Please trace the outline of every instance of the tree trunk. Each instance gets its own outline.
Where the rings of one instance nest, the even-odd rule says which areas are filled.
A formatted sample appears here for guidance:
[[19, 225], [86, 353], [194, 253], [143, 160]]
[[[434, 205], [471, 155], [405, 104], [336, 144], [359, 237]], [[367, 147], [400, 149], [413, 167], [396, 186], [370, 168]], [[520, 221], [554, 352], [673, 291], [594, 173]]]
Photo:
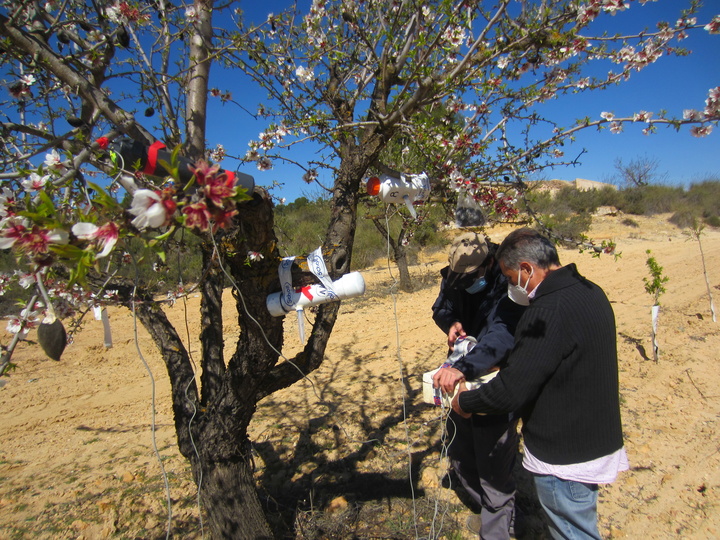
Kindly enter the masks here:
[[401, 229], [398, 240], [392, 238], [384, 224], [379, 219], [375, 218], [372, 221], [378, 230], [388, 241], [393, 252], [393, 257], [399, 272], [399, 289], [405, 292], [412, 292], [414, 288], [409, 271], [406, 248], [402, 241], [405, 235], [405, 227]]
[[399, 272], [399, 289], [405, 292], [413, 292], [414, 288], [410, 274], [408, 264], [407, 251], [404, 245], [400, 244], [396, 244], [394, 251], [394, 256]]
[[200, 491], [201, 504], [207, 516], [209, 528], [214, 539], [260, 540], [273, 538], [273, 534], [268, 524], [257, 495], [253, 473], [252, 464], [247, 455], [235, 461], [225, 460], [221, 462], [203, 462], [200, 467], [201, 476], [197, 478]]

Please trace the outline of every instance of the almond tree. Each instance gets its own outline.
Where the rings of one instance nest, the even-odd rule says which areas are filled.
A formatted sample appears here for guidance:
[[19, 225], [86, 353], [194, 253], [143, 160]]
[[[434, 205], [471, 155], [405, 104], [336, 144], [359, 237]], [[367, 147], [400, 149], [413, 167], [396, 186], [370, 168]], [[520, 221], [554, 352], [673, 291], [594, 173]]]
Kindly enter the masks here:
[[[19, 339], [40, 319], [49, 327], [89, 306], [113, 303], [129, 307], [148, 331], [168, 368], [179, 449], [190, 462], [213, 538], [268, 538], [272, 535], [254, 486], [247, 428], [260, 399], [290, 385], [319, 366], [338, 314], [338, 302], [319, 306], [305, 349], [290, 360], [283, 356], [282, 319], [270, 316], [264, 300], [279, 289], [272, 203], [264, 189], [244, 190], [233, 176], [206, 160], [220, 160], [223, 149], [206, 149], [208, 98], [240, 103], [219, 83], [232, 67], [243, 71], [269, 94], [256, 113], [270, 124], [242, 158], [265, 170], [292, 145], [314, 142], [308, 161], [300, 164], [309, 183], [317, 180], [320, 166], [332, 170], [332, 212], [323, 248], [333, 280], [350, 270], [361, 181], [390, 142], [401, 134], [434, 164], [433, 181], [468, 194], [500, 211], [513, 214], [511, 185], [520, 190], [525, 175], [574, 158], [564, 158], [561, 145], [579, 129], [606, 128], [618, 133], [625, 122], [642, 122], [649, 132], [662, 125], [678, 128], [690, 123], [693, 136], [707, 136], [720, 117], [720, 87], [711, 90], [704, 108], [688, 109], [681, 119], [641, 110], [631, 117], [589, 116], [567, 127], [539, 115], [536, 105], [568, 93], [598, 89], [621, 82], [661, 57], [681, 51], [674, 43], [694, 31], [719, 32], [720, 17], [698, 23], [693, 3], [677, 20], [623, 36], [594, 35], [594, 19], [629, 7], [621, 0], [534, 2], [502, 0], [494, 4], [472, 1], [314, 1], [306, 14], [297, 5], [255, 27], [244, 22], [239, 11], [205, 0], [186, 5], [164, 1], [136, 2], [5, 2], [0, 9], [1, 64], [6, 85], [3, 96], [0, 249], [13, 249], [27, 271], [19, 279], [38, 290], [12, 327]], [[131, 260], [129, 242], [143, 240], [161, 260], [169, 243], [183, 247], [187, 232], [200, 237], [203, 260], [199, 370], [196, 374], [185, 345], [145, 283], [122, 271], [153, 260]], [[223, 335], [222, 294], [226, 280], [232, 282], [240, 337], [226, 352]], [[443, 120], [433, 117], [435, 107], [463, 117], [464, 128], [448, 137]], [[610, 59], [618, 68], [598, 79], [584, 71], [588, 63]], [[139, 160], [117, 150], [124, 139], [146, 150]], [[167, 145], [168, 154], [159, 159], [158, 140]], [[9, 347], [0, 364], [5, 370], [13, 347]]]

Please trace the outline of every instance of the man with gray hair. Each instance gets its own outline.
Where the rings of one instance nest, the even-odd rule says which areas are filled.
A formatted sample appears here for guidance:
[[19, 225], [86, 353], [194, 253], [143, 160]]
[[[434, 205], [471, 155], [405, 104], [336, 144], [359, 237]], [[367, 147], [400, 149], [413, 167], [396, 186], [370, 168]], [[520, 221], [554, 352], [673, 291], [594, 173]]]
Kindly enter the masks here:
[[[498, 246], [475, 232], [468, 232], [455, 237], [449, 253], [448, 266], [441, 270], [442, 279], [440, 293], [432, 308], [434, 321], [447, 336], [450, 350], [471, 336], [478, 342], [469, 352], [451, 364], [445, 363], [433, 377], [434, 386], [451, 396], [460, 381], [475, 379], [503, 365], [514, 343], [513, 334], [524, 309], [507, 299], [507, 282], [495, 261], [494, 253]], [[465, 419], [451, 411], [447, 423], [449, 445], [448, 452], [452, 470], [475, 503], [480, 513], [469, 517], [468, 527], [486, 540], [509, 540], [514, 527], [515, 501], [515, 483], [512, 477], [512, 471], [518, 449], [517, 419], [510, 413]]]
[[556, 539], [601, 538], [597, 526], [597, 506], [598, 484], [613, 482], [619, 472], [629, 468], [623, 442], [620, 412], [615, 319], [610, 303], [602, 289], [579, 274], [575, 265], [561, 266], [556, 249], [548, 239], [532, 229], [525, 228], [514, 231], [503, 241], [496, 254], [502, 272], [508, 279], [508, 297], [516, 303], [529, 306], [517, 326], [515, 344], [505, 367], [493, 380], [475, 390], [466, 391], [463, 384], [453, 402], [454, 411], [467, 417], [469, 413], [492, 414], [513, 411], [520, 411], [524, 444], [523, 466], [533, 474], [539, 500], [549, 518], [551, 535]]

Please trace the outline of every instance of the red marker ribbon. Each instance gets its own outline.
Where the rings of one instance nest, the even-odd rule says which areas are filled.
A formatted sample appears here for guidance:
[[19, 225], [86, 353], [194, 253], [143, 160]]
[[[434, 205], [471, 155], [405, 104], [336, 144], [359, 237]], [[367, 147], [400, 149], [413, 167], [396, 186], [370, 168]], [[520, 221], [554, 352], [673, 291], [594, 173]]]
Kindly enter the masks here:
[[145, 166], [142, 172], [148, 175], [154, 175], [157, 167], [157, 159], [158, 151], [167, 147], [165, 144], [159, 141], [156, 141], [149, 147], [148, 152], [147, 161]]

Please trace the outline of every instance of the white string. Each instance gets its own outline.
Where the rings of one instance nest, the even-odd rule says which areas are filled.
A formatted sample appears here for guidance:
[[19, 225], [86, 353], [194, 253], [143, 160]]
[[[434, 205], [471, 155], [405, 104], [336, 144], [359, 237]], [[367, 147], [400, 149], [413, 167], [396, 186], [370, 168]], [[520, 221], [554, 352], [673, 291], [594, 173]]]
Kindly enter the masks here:
[[156, 403], [155, 380], [151, 369], [140, 349], [137, 324], [137, 317], [135, 303], [135, 297], [137, 290], [137, 271], [135, 281], [132, 293], [132, 308], [135, 344], [139, 357], [150, 377], [152, 398], [151, 401], [151, 437], [153, 449], [159, 465], [165, 488], [168, 515], [166, 531], [166, 539], [170, 539], [170, 535], [172, 520], [172, 504], [168, 477], [165, 469], [157, 446], [156, 433]]
[[[192, 407], [193, 412], [191, 417], [188, 421], [188, 433], [190, 440], [198, 465], [198, 471], [196, 497], [196, 502], [198, 510], [201, 538], [205, 539], [204, 532], [204, 521], [202, 512], [201, 493], [203, 478], [203, 471], [199, 452], [195, 443], [192, 429], [192, 425], [197, 415], [197, 408], [195, 402], [191, 400], [188, 391], [190, 387], [196, 379], [197, 367], [193, 357], [190, 342], [191, 338], [188, 320], [187, 295], [184, 295], [182, 299], [186, 334], [188, 345], [187, 352], [193, 367], [193, 376], [186, 386], [184, 390], [185, 399]], [[178, 250], [178, 268], [182, 270], [183, 266], [180, 262], [180, 250]], [[181, 289], [183, 286], [182, 275], [180, 273], [179, 278]]]
[[210, 235], [213, 243], [214, 253], [217, 257], [218, 263], [221, 269], [230, 282], [234, 290], [238, 293], [245, 313], [248, 317], [259, 329], [263, 338], [267, 344], [278, 356], [291, 365], [301, 374], [302, 378], [308, 381], [318, 401], [322, 401], [313, 382], [302, 370], [299, 366], [284, 356], [270, 341], [265, 333], [261, 323], [250, 314], [239, 286], [236, 282], [231, 274], [227, 270], [222, 262], [222, 258], [215, 240], [214, 236]]
[[391, 294], [393, 301], [393, 311], [395, 324], [396, 340], [396, 355], [399, 367], [403, 421], [406, 438], [406, 446], [408, 457], [408, 477], [411, 494], [413, 513], [413, 523], [415, 530], [415, 537], [418, 538], [418, 531], [416, 499], [412, 475], [412, 458], [409, 427], [407, 420], [407, 408], [406, 404], [407, 398], [405, 390], [405, 384], [404, 367], [402, 359], [400, 334], [399, 327], [399, 319], [397, 309], [397, 297], [396, 290], [398, 282], [393, 273], [391, 267], [390, 246], [390, 230], [388, 212], [388, 207], [385, 214], [387, 241], [387, 264], [388, 272], [393, 282], [391, 288]]

